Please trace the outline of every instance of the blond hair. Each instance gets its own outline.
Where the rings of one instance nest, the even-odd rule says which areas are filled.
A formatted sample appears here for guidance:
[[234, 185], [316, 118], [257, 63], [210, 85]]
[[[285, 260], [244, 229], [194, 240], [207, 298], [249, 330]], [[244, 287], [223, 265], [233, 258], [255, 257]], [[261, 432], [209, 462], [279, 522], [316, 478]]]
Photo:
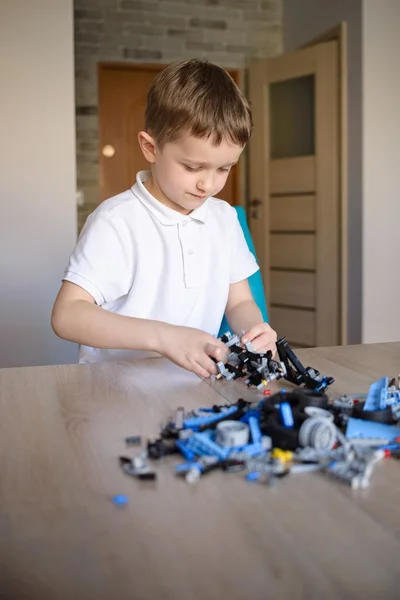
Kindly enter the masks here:
[[167, 142], [176, 141], [182, 134], [187, 134], [200, 138], [212, 138], [214, 145], [219, 145], [223, 139], [244, 147], [250, 138], [253, 125], [250, 106], [241, 91], [228, 73], [220, 67], [204, 60], [194, 59], [182, 62], [173, 63], [161, 71], [154, 80], [148, 93], [145, 117], [145, 130], [155, 138], [157, 144], [160, 148]]

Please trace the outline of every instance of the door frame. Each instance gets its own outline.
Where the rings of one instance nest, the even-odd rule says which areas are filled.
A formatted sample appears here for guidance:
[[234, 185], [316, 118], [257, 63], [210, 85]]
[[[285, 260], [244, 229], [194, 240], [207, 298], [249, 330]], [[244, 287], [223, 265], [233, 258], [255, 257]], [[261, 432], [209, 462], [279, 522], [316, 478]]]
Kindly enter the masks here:
[[339, 237], [340, 257], [340, 282], [341, 288], [339, 314], [340, 318], [340, 337], [341, 345], [346, 345], [348, 340], [348, 104], [348, 71], [347, 67], [348, 59], [348, 30], [346, 22], [342, 22], [312, 39], [298, 48], [300, 49], [331, 41], [337, 41], [339, 54], [338, 60], [339, 70], [339, 143], [340, 150], [339, 167], [340, 213], [339, 217], [340, 227]]
[[[100, 98], [100, 90], [102, 74], [107, 70], [111, 69], [126, 70], [143, 70], [159, 72], [168, 66], [168, 64], [160, 63], [119, 62], [117, 61], [102, 61], [97, 64], [97, 82], [98, 98]], [[239, 164], [233, 173], [234, 205], [245, 205], [245, 195], [243, 194], [244, 168], [241, 164], [243, 160], [243, 157]], [[242, 81], [242, 75], [240, 69], [223, 68], [232, 78], [239, 88], [243, 90]], [[102, 139], [101, 130], [102, 125], [98, 116], [98, 140]], [[99, 142], [98, 155], [99, 166], [101, 164], [101, 149]], [[100, 106], [98, 110], [98, 115], [100, 115]]]

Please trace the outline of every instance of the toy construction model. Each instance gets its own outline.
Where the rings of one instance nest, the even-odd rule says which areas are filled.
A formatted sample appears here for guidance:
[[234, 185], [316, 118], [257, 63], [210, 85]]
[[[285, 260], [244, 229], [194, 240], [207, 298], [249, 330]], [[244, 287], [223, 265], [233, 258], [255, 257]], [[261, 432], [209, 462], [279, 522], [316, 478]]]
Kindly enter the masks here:
[[[175, 417], [163, 427], [159, 435], [147, 440], [147, 449], [138, 456], [131, 458], [123, 456], [118, 459], [125, 474], [141, 480], [155, 480], [157, 475], [150, 463], [170, 455], [182, 455], [186, 461], [175, 466], [176, 473], [192, 484], [211, 471], [244, 472], [247, 480], [271, 484], [277, 479], [295, 472], [320, 471], [357, 489], [369, 486], [371, 474], [377, 463], [386, 456], [400, 457], [400, 381], [384, 377], [371, 385], [368, 394], [342, 396], [330, 402], [324, 391], [335, 379], [322, 375], [314, 368], [304, 367], [284, 337], [277, 341], [278, 360], [273, 360], [272, 353], [256, 353], [249, 343], [242, 347], [239, 337], [228, 332], [221, 339], [231, 350], [227, 363], [217, 362], [219, 377], [228, 380], [244, 378], [247, 385], [260, 389], [274, 380], [283, 378], [298, 387], [265, 396], [262, 401], [250, 402], [240, 399], [235, 403], [196, 410], [186, 414], [183, 406], [177, 409]], [[128, 446], [141, 444], [141, 436], [135, 435], [125, 439]]]
[[273, 380], [283, 378], [296, 385], [304, 384], [306, 388], [321, 392], [334, 382], [333, 377], [321, 376], [319, 372], [311, 367], [304, 367], [288, 343], [285, 337], [280, 338], [277, 342], [278, 361], [273, 360], [271, 352], [263, 353], [255, 353], [250, 343], [246, 343], [244, 348], [241, 344], [239, 336], [227, 332], [220, 338], [231, 350], [227, 363], [217, 362], [218, 376], [230, 380], [245, 377], [245, 381], [248, 386], [254, 386], [259, 389], [266, 385]]
[[[400, 383], [384, 378], [371, 385], [369, 394], [349, 397], [345, 395], [330, 403], [326, 394], [305, 388], [295, 388], [290, 391], [283, 390], [254, 403], [240, 399], [235, 403], [199, 409], [186, 414], [183, 407], [178, 408], [174, 419], [167, 423], [158, 436], [147, 440], [147, 449], [137, 458], [120, 457], [120, 465], [126, 474], [144, 480], [156, 480], [156, 471], [149, 464], [169, 455], [182, 455], [185, 461], [174, 466], [176, 474], [193, 483], [212, 471], [243, 472], [247, 481], [272, 484], [277, 479], [293, 473], [319, 471], [356, 489], [369, 487], [372, 473], [377, 463], [387, 456], [400, 457]], [[127, 445], [141, 444], [140, 435], [126, 438]], [[379, 400], [380, 408], [374, 406]]]

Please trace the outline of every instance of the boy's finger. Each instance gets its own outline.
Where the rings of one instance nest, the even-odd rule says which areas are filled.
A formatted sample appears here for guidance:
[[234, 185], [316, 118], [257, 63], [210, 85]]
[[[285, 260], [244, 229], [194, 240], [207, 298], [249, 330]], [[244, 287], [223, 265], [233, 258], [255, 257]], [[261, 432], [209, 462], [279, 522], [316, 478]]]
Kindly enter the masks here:
[[197, 361], [200, 366], [204, 369], [205, 369], [207, 373], [207, 377], [208, 377], [212, 374], [217, 374], [218, 370], [215, 362], [206, 354], [204, 354], [204, 356], [200, 358], [197, 358]]
[[265, 327], [264, 323], [261, 323], [253, 327], [247, 332], [243, 335], [241, 339], [242, 343], [251, 342], [256, 338], [262, 334], [265, 333]]
[[264, 333], [253, 340], [252, 345], [255, 351], [260, 352], [267, 352], [269, 349], [274, 355], [276, 351], [276, 346], [275, 339], [270, 337], [272, 336], [268, 333]]
[[192, 363], [189, 370], [190, 370], [197, 375], [202, 378], [208, 378], [210, 377], [210, 373], [203, 365], [196, 361]]
[[229, 354], [229, 350], [228, 347], [223, 344], [219, 345], [213, 344], [207, 344], [206, 349], [206, 353], [208, 356], [212, 356], [217, 362], [222, 361], [222, 362], [226, 362]]

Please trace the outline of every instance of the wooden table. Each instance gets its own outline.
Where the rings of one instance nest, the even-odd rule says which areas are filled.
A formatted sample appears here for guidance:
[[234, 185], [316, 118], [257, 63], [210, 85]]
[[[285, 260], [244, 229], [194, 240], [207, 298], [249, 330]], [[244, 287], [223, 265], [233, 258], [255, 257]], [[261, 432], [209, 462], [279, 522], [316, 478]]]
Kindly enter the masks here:
[[[355, 492], [321, 473], [289, 476], [272, 488], [246, 482], [242, 473], [229, 474], [214, 472], [193, 486], [175, 477], [173, 467], [177, 460], [171, 456], [157, 464], [158, 481], [141, 482], [124, 475], [118, 465], [118, 455], [135, 453], [126, 449], [124, 437], [135, 434], [154, 435], [180, 404], [189, 409], [244, 397], [258, 398], [261, 393], [247, 390], [242, 382], [205, 382], [162, 359], [151, 359], [133, 364], [127, 363], [0, 369], [0, 600], [162, 600], [203, 600], [348, 599], [391, 599], [400, 598], [400, 462], [390, 458], [376, 466], [369, 489]], [[392, 376], [400, 372], [400, 343], [305, 350], [297, 352], [304, 362], [337, 379], [330, 392], [334, 396], [348, 392], [366, 392], [370, 383], [382, 375]], [[117, 493], [129, 495], [129, 504], [118, 508], [110, 499]]]

